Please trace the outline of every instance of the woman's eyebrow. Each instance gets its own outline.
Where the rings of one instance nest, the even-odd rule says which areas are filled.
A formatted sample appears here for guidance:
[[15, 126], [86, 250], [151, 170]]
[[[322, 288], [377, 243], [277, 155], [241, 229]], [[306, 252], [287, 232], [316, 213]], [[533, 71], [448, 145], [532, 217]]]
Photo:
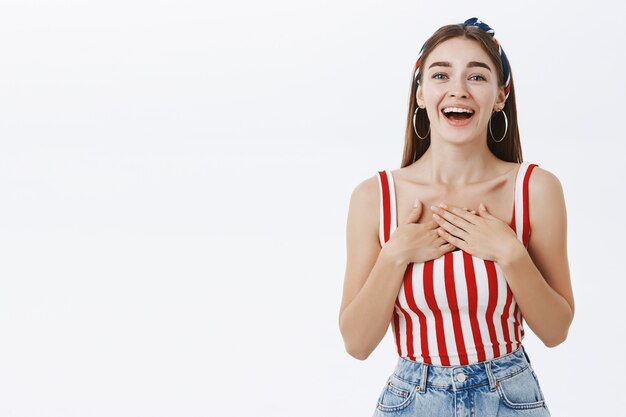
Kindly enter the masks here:
[[[476, 61], [471, 61], [467, 63], [467, 68], [476, 67], [480, 67], [485, 68], [490, 71], [492, 71], [491, 70], [488, 65], [482, 62]], [[438, 62], [433, 62], [429, 67], [429, 69], [436, 66], [448, 67], [452, 66], [450, 62], [444, 61], [440, 61]]]

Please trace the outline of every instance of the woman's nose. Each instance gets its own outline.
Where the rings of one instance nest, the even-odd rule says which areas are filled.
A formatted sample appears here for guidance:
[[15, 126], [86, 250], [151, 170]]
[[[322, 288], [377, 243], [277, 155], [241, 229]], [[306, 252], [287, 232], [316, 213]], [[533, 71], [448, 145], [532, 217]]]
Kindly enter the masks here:
[[468, 93], [465, 85], [464, 80], [460, 79], [455, 80], [450, 86], [449, 95], [455, 97], [467, 97]]
[[468, 94], [467, 94], [466, 90], [462, 89], [454, 89], [449, 92], [449, 95], [452, 97], [462, 97], [467, 98]]

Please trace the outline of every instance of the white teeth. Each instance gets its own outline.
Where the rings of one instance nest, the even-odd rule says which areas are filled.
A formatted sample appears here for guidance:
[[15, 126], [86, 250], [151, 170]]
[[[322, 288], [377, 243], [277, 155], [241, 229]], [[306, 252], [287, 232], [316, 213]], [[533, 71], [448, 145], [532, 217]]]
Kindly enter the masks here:
[[464, 112], [472, 114], [474, 113], [473, 111], [469, 109], [452, 107], [446, 107], [448, 108], [444, 108], [443, 111], [444, 113], [455, 112]]

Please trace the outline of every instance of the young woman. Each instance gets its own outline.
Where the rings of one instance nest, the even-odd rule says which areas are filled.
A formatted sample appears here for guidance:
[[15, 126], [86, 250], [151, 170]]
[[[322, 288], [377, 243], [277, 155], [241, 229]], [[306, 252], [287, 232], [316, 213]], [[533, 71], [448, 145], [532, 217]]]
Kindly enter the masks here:
[[516, 113], [514, 85], [509, 63], [491, 28], [474, 17], [461, 24], [442, 26], [424, 43], [417, 61], [412, 83], [404, 153], [401, 169], [383, 170], [358, 185], [351, 196], [347, 228], [347, 263], [339, 321], [347, 353], [364, 361], [377, 346], [391, 324], [398, 355], [397, 365], [385, 384], [376, 404], [375, 416], [550, 416], [549, 410], [535, 372], [522, 345], [525, 322], [548, 348], [564, 342], [574, 315], [574, 300], [570, 282], [566, 243], [566, 210], [561, 184], [554, 174], [531, 163], [523, 162]]

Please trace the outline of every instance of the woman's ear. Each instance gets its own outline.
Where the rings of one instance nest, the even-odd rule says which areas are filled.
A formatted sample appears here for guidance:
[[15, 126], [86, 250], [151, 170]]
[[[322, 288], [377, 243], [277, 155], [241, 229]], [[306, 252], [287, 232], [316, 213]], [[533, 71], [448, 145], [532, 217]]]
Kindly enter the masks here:
[[420, 85], [419, 84], [416, 93], [416, 100], [419, 106], [420, 104], [420, 107], [423, 103], [423, 95], [422, 86]]
[[499, 87], [499, 90], [495, 105], [494, 107], [499, 111], [503, 109], [505, 105], [506, 95], [503, 87]]

